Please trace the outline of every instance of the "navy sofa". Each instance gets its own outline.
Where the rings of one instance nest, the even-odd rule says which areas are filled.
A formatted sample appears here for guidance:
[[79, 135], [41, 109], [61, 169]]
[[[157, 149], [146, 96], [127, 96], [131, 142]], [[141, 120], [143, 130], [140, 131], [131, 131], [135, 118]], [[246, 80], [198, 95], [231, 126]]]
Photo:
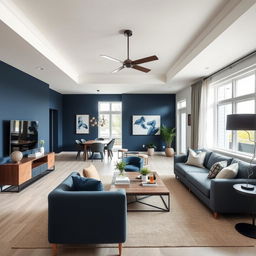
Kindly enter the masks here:
[[119, 243], [119, 254], [121, 255], [122, 244], [126, 239], [126, 224], [127, 210], [126, 195], [124, 190], [112, 191], [74, 191], [72, 175], [80, 175], [77, 173], [73, 172], [58, 186], [48, 195], [48, 241], [52, 244], [53, 254], [57, 254], [57, 244], [78, 244]]
[[[202, 149], [201, 151], [206, 151], [206, 156], [204, 162], [204, 168], [187, 165], [184, 163], [187, 161], [188, 155], [178, 155], [174, 157], [174, 172], [177, 179], [187, 186], [189, 190], [193, 192], [203, 203], [213, 211], [214, 217], [218, 217], [218, 213], [250, 213], [252, 202], [250, 198], [240, 195], [233, 187], [234, 184], [243, 183], [247, 183], [247, 170], [249, 167], [249, 163], [236, 159]], [[239, 166], [238, 176], [234, 179], [209, 179], [207, 178], [209, 170], [213, 164], [220, 161], [227, 161], [228, 165], [237, 162]], [[250, 184], [256, 184], [256, 165], [253, 165], [254, 174], [250, 180]]]
[[142, 167], [143, 167], [144, 163], [144, 159], [140, 157], [134, 156], [131, 156], [123, 158], [123, 160], [126, 164], [125, 169], [125, 171], [130, 172], [139, 172]]

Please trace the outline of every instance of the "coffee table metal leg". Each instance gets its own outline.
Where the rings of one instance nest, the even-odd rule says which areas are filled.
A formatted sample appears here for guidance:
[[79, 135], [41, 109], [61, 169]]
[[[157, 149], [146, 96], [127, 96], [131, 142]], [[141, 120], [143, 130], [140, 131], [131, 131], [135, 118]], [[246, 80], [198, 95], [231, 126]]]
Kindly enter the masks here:
[[143, 202], [141, 201], [144, 199], [152, 196], [154, 195], [148, 195], [141, 197], [143, 198], [138, 198], [136, 194], [135, 196], [135, 200], [133, 201], [128, 202], [127, 204], [139, 203], [150, 207], [155, 209], [144, 210], [142, 209], [135, 210], [137, 209], [129, 209], [126, 211], [131, 212], [169, 212], [170, 210], [170, 195], [166, 195], [167, 197], [167, 204], [165, 201], [163, 197], [163, 195], [159, 195], [164, 205], [164, 209], [163, 207], [158, 207], [158, 206]]

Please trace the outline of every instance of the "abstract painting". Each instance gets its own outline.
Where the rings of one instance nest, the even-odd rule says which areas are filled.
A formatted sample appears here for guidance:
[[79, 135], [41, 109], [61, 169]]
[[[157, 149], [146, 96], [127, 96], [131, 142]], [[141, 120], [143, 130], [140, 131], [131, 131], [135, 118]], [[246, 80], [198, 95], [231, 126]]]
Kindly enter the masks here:
[[89, 115], [76, 115], [76, 133], [79, 134], [89, 134]]
[[160, 115], [133, 115], [133, 135], [160, 135]]

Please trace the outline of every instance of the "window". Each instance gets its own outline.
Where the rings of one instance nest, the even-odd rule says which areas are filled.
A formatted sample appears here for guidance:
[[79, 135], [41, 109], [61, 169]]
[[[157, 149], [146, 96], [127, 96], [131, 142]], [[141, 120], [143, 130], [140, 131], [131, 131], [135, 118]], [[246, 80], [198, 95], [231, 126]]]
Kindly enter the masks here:
[[186, 116], [187, 118], [186, 107], [186, 101], [185, 99], [177, 102], [177, 133], [178, 151], [180, 153], [186, 153], [187, 149], [187, 140], [186, 131], [187, 123]]
[[[245, 153], [253, 153], [253, 143], [249, 139], [247, 131], [226, 131], [226, 119], [227, 115], [232, 114], [244, 114], [255, 113], [256, 88], [255, 79], [255, 71], [245, 75], [239, 77], [235, 77], [221, 84], [216, 86], [215, 92], [216, 98], [216, 116], [215, 120], [216, 126], [216, 133], [215, 147], [226, 150], [230, 150], [237, 151]], [[252, 140], [254, 138], [254, 132], [250, 131], [249, 134]]]
[[122, 143], [122, 103], [120, 102], [100, 102], [98, 103], [99, 115], [99, 119], [103, 119], [103, 117], [106, 121], [106, 123], [104, 126], [100, 126], [98, 127], [98, 131], [99, 137], [105, 138], [106, 139], [110, 139], [115, 138], [115, 146], [117, 147], [121, 147]]
[[187, 108], [186, 107], [186, 100], [180, 100], [182, 101], [178, 101], [177, 104], [177, 109]]

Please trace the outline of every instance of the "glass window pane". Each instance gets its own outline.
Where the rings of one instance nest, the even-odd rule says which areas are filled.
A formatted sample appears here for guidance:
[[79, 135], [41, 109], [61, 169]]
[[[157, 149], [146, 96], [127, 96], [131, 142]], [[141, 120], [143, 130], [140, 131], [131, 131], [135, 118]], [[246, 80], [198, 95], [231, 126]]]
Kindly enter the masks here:
[[121, 137], [121, 115], [119, 114], [112, 114], [112, 137], [115, 138]]
[[99, 102], [99, 111], [110, 111], [110, 103], [108, 102]]
[[218, 145], [216, 145], [220, 148], [227, 149], [232, 149], [232, 132], [227, 130], [226, 129], [226, 121], [227, 115], [232, 114], [232, 103], [218, 106], [218, 114], [217, 137], [217, 141]]
[[225, 99], [230, 99], [232, 96], [232, 83], [228, 83], [228, 84], [223, 85], [219, 87], [218, 86], [217, 93], [217, 97], [218, 101], [227, 100]]
[[186, 100], [182, 100], [178, 102], [177, 105], [177, 109], [187, 108], [186, 107]]
[[239, 114], [253, 114], [255, 111], [255, 100], [248, 100], [246, 101], [242, 101], [237, 103], [236, 106], [236, 113]]
[[248, 76], [237, 80], [236, 83], [236, 97], [253, 93], [255, 92], [255, 74]]
[[122, 109], [122, 104], [119, 102], [115, 102], [113, 103], [112, 104], [112, 111], [121, 111]]
[[181, 146], [180, 144], [181, 150], [180, 148], [181, 153], [186, 153], [187, 148], [186, 147], [186, 113], [181, 113], [180, 130], [180, 138], [181, 144], [180, 142]]
[[[253, 149], [254, 145], [249, 139], [248, 133], [245, 131], [238, 131], [236, 132], [237, 140], [237, 150], [241, 152], [249, 153], [253, 153]], [[240, 114], [251, 114], [255, 113], [255, 100], [247, 100], [249, 101], [245, 101], [239, 102], [237, 104], [237, 113]], [[252, 131], [248, 131], [252, 140], [254, 140], [254, 136], [256, 134]]]

